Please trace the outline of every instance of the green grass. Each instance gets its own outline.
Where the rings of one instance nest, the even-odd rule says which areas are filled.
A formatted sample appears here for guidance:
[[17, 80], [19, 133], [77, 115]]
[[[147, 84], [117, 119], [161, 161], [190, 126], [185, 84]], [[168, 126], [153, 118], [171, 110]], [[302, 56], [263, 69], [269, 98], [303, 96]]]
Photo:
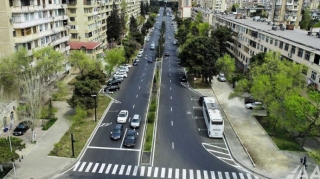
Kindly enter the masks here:
[[[211, 89], [211, 85], [210, 84], [206, 84], [202, 83], [202, 78], [200, 77], [196, 77], [193, 75], [187, 75], [189, 85], [194, 89]], [[196, 78], [196, 80], [193, 79]]]
[[57, 118], [52, 118], [48, 120], [45, 125], [42, 126], [42, 130], [48, 130], [57, 120]]
[[71, 85], [75, 85], [75, 84], [77, 81], [76, 77], [75, 77], [66, 84]]
[[154, 124], [152, 123], [148, 123], [147, 125], [147, 129], [145, 138], [146, 140], [145, 139], [144, 151], [151, 151], [152, 146], [153, 136]]
[[271, 126], [268, 121], [268, 117], [262, 116], [255, 116], [258, 121], [262, 126], [280, 150], [296, 151], [305, 152], [305, 150], [300, 148], [300, 147], [299, 143], [295, 141], [293, 137], [284, 129]]
[[90, 110], [88, 110], [88, 117], [79, 121], [73, 123], [69, 129], [55, 146], [53, 150], [48, 154], [52, 156], [67, 157], [72, 157], [71, 142], [70, 143], [71, 137], [71, 133], [73, 133], [75, 142], [74, 143], [74, 148], [75, 158], [79, 155], [82, 149], [85, 145], [92, 132], [96, 126], [101, 117], [102, 117], [103, 113], [109, 104], [111, 100], [105, 96], [99, 95], [98, 101], [97, 116], [97, 122], [94, 122], [94, 109]]

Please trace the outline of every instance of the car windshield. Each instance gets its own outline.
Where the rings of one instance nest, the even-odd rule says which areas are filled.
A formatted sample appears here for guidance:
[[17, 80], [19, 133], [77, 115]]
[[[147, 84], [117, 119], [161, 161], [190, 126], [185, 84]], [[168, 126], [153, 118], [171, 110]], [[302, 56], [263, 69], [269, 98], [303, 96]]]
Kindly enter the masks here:
[[135, 123], [138, 122], [140, 121], [137, 119], [134, 119], [131, 121]]
[[25, 126], [21, 124], [20, 123], [17, 127], [17, 128], [21, 128], [21, 129], [25, 128]]
[[120, 129], [114, 129], [113, 133], [118, 134], [121, 132]]
[[134, 136], [133, 135], [129, 135], [125, 138], [130, 139], [134, 139]]
[[221, 73], [220, 75], [221, 77], [225, 77], [225, 75]]
[[126, 113], [121, 113], [120, 112], [119, 117], [126, 117]]

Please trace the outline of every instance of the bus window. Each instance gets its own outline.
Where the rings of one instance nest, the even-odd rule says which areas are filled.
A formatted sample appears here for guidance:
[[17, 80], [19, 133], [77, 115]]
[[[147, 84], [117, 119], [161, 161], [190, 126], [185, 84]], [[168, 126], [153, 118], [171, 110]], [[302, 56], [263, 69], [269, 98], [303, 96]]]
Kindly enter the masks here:
[[223, 121], [211, 121], [211, 124], [214, 125], [223, 125]]

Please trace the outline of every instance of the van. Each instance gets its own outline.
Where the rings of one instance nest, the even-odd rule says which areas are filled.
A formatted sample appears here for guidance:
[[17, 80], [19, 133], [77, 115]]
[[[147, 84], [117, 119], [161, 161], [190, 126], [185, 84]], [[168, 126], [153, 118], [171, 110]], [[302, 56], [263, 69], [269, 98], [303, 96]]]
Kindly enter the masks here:
[[150, 49], [153, 50], [155, 49], [155, 45], [156, 44], [152, 43]]

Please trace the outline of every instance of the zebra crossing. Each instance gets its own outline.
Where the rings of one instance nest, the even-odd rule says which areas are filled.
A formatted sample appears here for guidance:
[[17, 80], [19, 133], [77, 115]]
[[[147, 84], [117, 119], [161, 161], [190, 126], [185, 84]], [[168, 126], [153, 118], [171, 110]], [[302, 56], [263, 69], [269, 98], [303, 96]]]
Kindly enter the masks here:
[[143, 177], [153, 178], [178, 179], [259, 179], [258, 177], [248, 173], [225, 172], [221, 171], [196, 170], [188, 169], [168, 168], [162, 167], [140, 166], [129, 165], [111, 164], [104, 163], [84, 162], [77, 162], [73, 169], [74, 172], [97, 173], [101, 174], [118, 175], [130, 176]]

